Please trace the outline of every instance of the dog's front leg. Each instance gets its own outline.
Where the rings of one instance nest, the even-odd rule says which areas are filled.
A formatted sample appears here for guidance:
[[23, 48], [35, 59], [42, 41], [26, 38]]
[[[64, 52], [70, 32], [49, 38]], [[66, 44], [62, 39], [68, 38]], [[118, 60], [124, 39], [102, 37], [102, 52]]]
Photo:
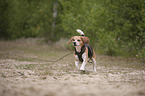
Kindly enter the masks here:
[[94, 63], [93, 68], [94, 72], [96, 72], [96, 59], [94, 58], [92, 58]]
[[80, 71], [85, 71], [86, 62], [84, 60], [81, 66]]
[[79, 64], [78, 66], [79, 62], [80, 61], [75, 60], [75, 65], [78, 70], [79, 70]]
[[75, 63], [75, 65], [78, 70], [79, 70], [79, 59], [77, 55], [75, 55], [75, 60], [76, 58]]
[[83, 62], [80, 68], [81, 71], [85, 71], [85, 67], [87, 63], [87, 58], [88, 58], [86, 53], [85, 52], [82, 56]]

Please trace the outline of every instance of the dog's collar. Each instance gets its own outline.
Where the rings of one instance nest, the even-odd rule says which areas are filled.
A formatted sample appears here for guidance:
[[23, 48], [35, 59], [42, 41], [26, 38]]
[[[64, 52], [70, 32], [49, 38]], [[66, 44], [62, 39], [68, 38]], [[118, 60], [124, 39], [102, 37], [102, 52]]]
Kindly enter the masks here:
[[83, 62], [82, 55], [85, 51], [86, 49], [86, 44], [84, 44], [81, 49], [81, 52], [77, 52], [75, 47], [75, 55], [78, 55], [79, 60], [82, 62]]

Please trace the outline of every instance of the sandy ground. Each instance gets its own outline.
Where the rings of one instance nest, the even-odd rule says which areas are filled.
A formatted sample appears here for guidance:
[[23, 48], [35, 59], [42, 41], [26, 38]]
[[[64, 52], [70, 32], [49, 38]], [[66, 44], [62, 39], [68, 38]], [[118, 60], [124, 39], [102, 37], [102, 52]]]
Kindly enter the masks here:
[[60, 51], [60, 48], [52, 48], [48, 45], [33, 44], [27, 44], [23, 41], [1, 41], [0, 44], [0, 96], [145, 96], [145, 64], [140, 63], [133, 60], [127, 61], [127, 60], [116, 57], [103, 56], [97, 55], [97, 73], [92, 72], [92, 64], [87, 64], [87, 72], [81, 72], [76, 69], [74, 63], [73, 55], [72, 54], [66, 57], [58, 62], [47, 62], [50, 60], [55, 59], [60, 57], [69, 51], [65, 49]]

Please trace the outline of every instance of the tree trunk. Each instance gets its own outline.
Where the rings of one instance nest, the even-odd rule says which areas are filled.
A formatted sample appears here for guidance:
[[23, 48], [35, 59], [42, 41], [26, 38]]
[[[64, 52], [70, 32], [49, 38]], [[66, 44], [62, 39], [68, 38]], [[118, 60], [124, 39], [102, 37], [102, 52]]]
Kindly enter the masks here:
[[54, 39], [55, 34], [54, 36], [55, 33], [56, 23], [56, 18], [58, 13], [57, 10], [58, 6], [58, 2], [56, 1], [55, 0], [53, 7], [53, 16], [52, 29], [51, 36], [51, 40]]

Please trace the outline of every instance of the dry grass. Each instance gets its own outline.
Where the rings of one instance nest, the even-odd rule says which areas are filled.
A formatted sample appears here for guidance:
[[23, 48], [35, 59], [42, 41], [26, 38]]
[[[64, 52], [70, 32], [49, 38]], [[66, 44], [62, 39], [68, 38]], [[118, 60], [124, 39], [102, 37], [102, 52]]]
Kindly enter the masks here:
[[43, 43], [40, 39], [20, 39], [22, 40], [10, 41], [0, 41], [0, 96], [58, 96], [145, 96], [145, 64], [141, 64], [141, 63], [134, 59], [127, 60], [123, 58], [117, 57], [108, 57], [110, 56], [97, 55], [97, 73], [92, 73], [92, 64], [87, 64], [87, 70], [84, 74], [75, 69], [73, 55], [70, 55], [58, 62], [47, 62], [50, 61], [56, 60], [67, 53], [70, 52], [67, 48], [66, 44], [66, 40], [62, 40], [54, 44], [47, 44]]

